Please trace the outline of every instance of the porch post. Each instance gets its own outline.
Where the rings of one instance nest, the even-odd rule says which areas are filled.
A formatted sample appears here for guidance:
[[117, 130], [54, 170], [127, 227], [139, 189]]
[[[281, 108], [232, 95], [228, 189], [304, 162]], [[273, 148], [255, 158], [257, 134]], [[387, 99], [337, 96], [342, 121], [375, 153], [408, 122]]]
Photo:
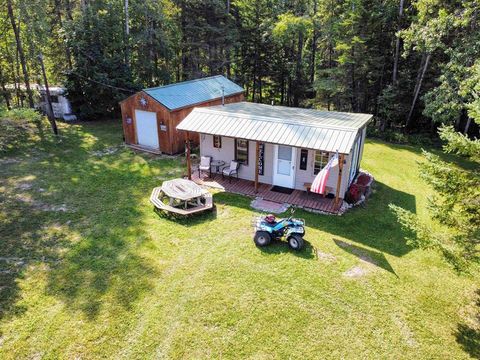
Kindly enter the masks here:
[[338, 164], [339, 162], [339, 169], [337, 183], [336, 193], [335, 200], [335, 204], [338, 204], [339, 200], [340, 191], [342, 180], [343, 167], [344, 159], [344, 154], [340, 154], [339, 157]]
[[258, 188], [259, 168], [259, 143], [260, 142], [256, 141], [256, 148], [255, 167], [255, 192], [258, 192]]
[[189, 132], [187, 130], [186, 135], [186, 155], [187, 171], [187, 175], [189, 180], [191, 180], [192, 176], [191, 165], [190, 146]]

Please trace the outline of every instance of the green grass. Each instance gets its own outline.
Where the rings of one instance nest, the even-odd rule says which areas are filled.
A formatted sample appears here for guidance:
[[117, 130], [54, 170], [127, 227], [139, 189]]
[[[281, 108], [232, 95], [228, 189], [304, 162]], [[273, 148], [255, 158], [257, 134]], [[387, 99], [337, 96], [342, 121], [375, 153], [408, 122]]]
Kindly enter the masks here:
[[[176, 221], [157, 215], [148, 200], [151, 189], [166, 179], [178, 177], [185, 172], [181, 158], [160, 159], [144, 154], [137, 154], [121, 147], [121, 126], [115, 122], [61, 126], [62, 137], [59, 142], [48, 138], [17, 153], [0, 157], [0, 358], [113, 358], [267, 359], [300, 358], [464, 358], [480, 356], [480, 335], [478, 323], [479, 280], [474, 276], [458, 276], [434, 253], [409, 248], [387, 204], [394, 202], [426, 218], [426, 200], [429, 190], [419, 179], [416, 161], [422, 160], [419, 148], [370, 141], [366, 144], [362, 166], [377, 177], [374, 192], [365, 207], [355, 209], [342, 217], [317, 215], [299, 211], [295, 214], [307, 221], [307, 248], [299, 253], [291, 252], [285, 243], [276, 243], [265, 249], [255, 248], [252, 239], [250, 198], [224, 193], [215, 194], [216, 212]], [[95, 151], [118, 146], [117, 152], [101, 156]], [[346, 277], [354, 268], [358, 277]]]

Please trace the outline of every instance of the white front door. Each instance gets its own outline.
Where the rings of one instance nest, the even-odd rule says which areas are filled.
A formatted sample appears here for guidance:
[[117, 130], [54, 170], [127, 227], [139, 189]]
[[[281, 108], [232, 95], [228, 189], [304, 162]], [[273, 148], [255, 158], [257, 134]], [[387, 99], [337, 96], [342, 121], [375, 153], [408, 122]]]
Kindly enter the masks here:
[[296, 148], [288, 146], [279, 145], [275, 145], [274, 156], [273, 186], [274, 185], [290, 188], [294, 188], [295, 180], [295, 170]]
[[139, 145], [157, 149], [159, 148], [159, 144], [156, 113], [139, 110], [135, 110], [135, 121], [137, 138], [137, 142]]

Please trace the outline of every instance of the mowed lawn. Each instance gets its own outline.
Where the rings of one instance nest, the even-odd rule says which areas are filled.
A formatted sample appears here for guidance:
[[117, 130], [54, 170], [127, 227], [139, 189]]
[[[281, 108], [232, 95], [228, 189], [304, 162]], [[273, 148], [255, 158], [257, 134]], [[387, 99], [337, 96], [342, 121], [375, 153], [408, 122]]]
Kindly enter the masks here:
[[480, 335], [476, 320], [479, 313], [478, 274], [458, 276], [434, 253], [409, 248], [387, 204], [396, 203], [425, 217], [429, 188], [419, 179], [417, 163], [421, 158], [420, 149], [371, 141], [366, 144], [362, 166], [376, 177], [374, 192], [365, 207], [355, 209], [342, 216], [324, 216], [297, 211], [296, 216], [305, 218], [307, 247], [302, 252], [294, 253], [282, 242], [261, 250], [253, 245], [251, 221], [255, 213], [249, 206], [251, 199], [226, 193], [215, 193], [216, 212], [175, 221], [155, 214], [148, 199], [151, 189], [165, 180], [181, 176], [185, 171], [183, 158], [160, 158], [132, 152], [122, 146], [121, 125], [117, 122], [61, 125], [61, 141], [32, 144], [27, 151], [0, 157], [0, 358], [131, 359], [171, 358], [202, 359], [250, 359], [389, 358], [459, 359], [480, 356]]

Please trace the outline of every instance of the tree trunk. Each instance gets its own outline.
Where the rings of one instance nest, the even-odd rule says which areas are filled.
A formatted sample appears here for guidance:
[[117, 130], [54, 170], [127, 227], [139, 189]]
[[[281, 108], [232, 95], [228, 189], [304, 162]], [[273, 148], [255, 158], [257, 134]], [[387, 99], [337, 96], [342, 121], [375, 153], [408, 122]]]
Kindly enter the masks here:
[[311, 56], [310, 83], [314, 83], [315, 73], [316, 51], [317, 49], [317, 39], [318, 35], [315, 17], [317, 10], [317, 0], [314, 0], [313, 5], [313, 28], [312, 41]]
[[65, 6], [67, 19], [71, 21], [72, 20], [73, 20], [72, 10], [70, 0], [65, 0]]
[[396, 39], [395, 50], [394, 59], [394, 63], [392, 77], [392, 81], [394, 85], [397, 83], [398, 66], [400, 49], [400, 38], [397, 33], [401, 30], [401, 21], [403, 14], [404, 0], [400, 0], [399, 11], [397, 30]]
[[421, 72], [419, 77], [417, 77], [417, 83], [415, 87], [413, 100], [411, 106], [406, 122], [406, 130], [411, 128], [412, 122], [412, 117], [413, 113], [423, 81], [429, 62], [431, 55], [430, 53], [427, 53]]
[[30, 82], [29, 75], [27, 69], [26, 61], [24, 53], [20, 36], [20, 30], [17, 26], [14, 15], [13, 10], [12, 4], [12, 0], [7, 0], [7, 11], [11, 22], [12, 28], [14, 32], [16, 43], [17, 48], [20, 59], [23, 74], [29, 102], [29, 105], [32, 109], [34, 106], [33, 95], [30, 86]]
[[469, 129], [471, 122], [471, 118], [469, 117], [468, 116], [467, 121], [464, 129], [464, 133], [465, 135], [468, 134]]
[[302, 76], [301, 69], [303, 54], [303, 43], [304, 39], [303, 32], [299, 30], [298, 39], [298, 45], [296, 59], [296, 69], [295, 82], [293, 98], [293, 105], [296, 107], [300, 106], [299, 105], [299, 101]]
[[129, 36], [130, 32], [129, 23], [129, 0], [124, 0], [125, 16], [125, 64], [129, 69]]
[[51, 99], [48, 82], [45, 70], [42, 53], [41, 55], [40, 53], [39, 57], [45, 88], [46, 92], [47, 108], [47, 116], [52, 128], [54, 134], [58, 136], [58, 131], [54, 115]]
[[[57, 18], [59, 27], [63, 30], [63, 24], [61, 8], [61, 0], [55, 0], [55, 11]], [[72, 63], [72, 59], [70, 49], [66, 43], [65, 48], [65, 53], [68, 66], [68, 69], [71, 70], [73, 66]], [[68, 2], [67, 2], [66, 7], [67, 5], [67, 9], [70, 6]], [[67, 12], [68, 14], [68, 9]]]

